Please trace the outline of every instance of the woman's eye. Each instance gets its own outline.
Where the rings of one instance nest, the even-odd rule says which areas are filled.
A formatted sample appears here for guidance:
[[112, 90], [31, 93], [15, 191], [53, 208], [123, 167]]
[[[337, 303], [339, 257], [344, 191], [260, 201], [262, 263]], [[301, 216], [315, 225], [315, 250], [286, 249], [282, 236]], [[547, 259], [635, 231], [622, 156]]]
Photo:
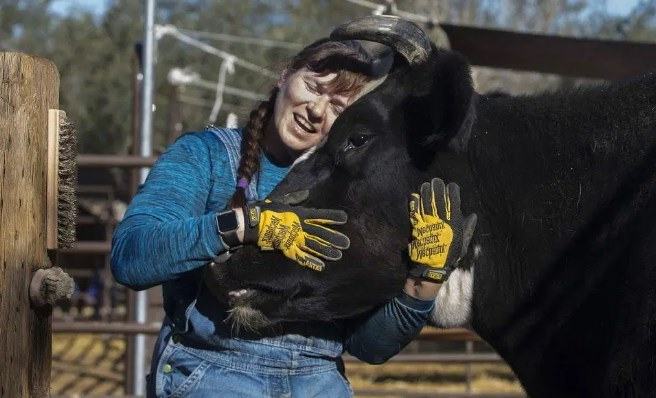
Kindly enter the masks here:
[[345, 107], [340, 105], [334, 104], [332, 106], [335, 114], [338, 115], [342, 113]]
[[307, 82], [305, 82], [306, 86], [308, 90], [314, 93], [318, 93], [318, 87], [314, 85]]

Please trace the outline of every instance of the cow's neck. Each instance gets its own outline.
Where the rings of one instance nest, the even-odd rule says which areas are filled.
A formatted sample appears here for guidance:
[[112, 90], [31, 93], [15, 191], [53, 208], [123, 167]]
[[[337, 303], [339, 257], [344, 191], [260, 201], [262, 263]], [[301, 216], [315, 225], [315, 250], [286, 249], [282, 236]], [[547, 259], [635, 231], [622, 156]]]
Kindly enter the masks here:
[[[610, 328], [598, 326], [600, 316], [612, 320], [614, 313], [612, 300], [607, 292], [612, 290], [619, 273], [631, 271], [615, 269], [628, 242], [623, 229], [632, 227], [631, 221], [640, 211], [640, 198], [646, 186], [656, 184], [653, 160], [656, 156], [656, 83], [653, 77], [650, 82], [623, 91], [608, 89], [559, 97], [555, 95], [532, 98], [481, 100], [477, 112], [478, 116], [467, 153], [454, 157], [451, 165], [464, 171], [448, 171], [449, 160], [440, 168], [447, 179], [458, 181], [462, 184], [464, 212], [475, 211], [480, 215], [475, 244], [483, 250], [476, 267], [472, 323], [475, 329], [495, 347], [528, 382], [561, 374], [554, 367], [586, 368], [585, 363], [577, 364], [577, 358], [551, 358], [552, 353], [565, 351], [563, 344], [577, 343], [564, 337], [569, 333], [581, 333], [580, 327], [596, 327], [597, 341], [590, 345], [591, 355], [602, 355], [596, 344], [602, 344]], [[618, 131], [613, 126], [629, 127], [630, 131]], [[572, 371], [571, 378], [583, 377]], [[622, 99], [614, 98], [619, 94], [628, 94]], [[535, 366], [537, 358], [541, 358], [540, 367]], [[634, 117], [637, 111], [643, 118]]]

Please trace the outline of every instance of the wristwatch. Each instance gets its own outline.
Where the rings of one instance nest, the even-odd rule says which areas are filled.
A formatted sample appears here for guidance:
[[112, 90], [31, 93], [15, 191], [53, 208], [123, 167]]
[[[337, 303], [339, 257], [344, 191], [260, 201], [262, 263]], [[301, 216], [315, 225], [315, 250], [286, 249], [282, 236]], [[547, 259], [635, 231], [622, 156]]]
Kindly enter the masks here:
[[241, 243], [237, 235], [238, 223], [236, 214], [234, 210], [228, 210], [223, 212], [217, 213], [216, 217], [217, 229], [224, 243], [231, 249], [241, 246]]

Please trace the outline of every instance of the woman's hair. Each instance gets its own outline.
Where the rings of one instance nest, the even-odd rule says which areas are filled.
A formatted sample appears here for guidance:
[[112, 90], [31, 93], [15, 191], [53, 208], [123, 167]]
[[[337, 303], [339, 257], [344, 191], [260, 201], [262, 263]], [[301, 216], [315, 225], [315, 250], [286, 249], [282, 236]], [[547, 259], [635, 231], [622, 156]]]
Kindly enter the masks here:
[[[306, 47], [293, 57], [286, 68], [285, 73], [289, 76], [304, 67], [320, 74], [336, 73], [336, 77], [331, 80], [325, 87], [332, 92], [352, 95], [358, 93], [370, 78], [363, 71], [360, 55], [357, 49], [344, 42], [321, 39]], [[273, 115], [275, 102], [280, 89], [276, 86], [271, 91], [268, 99], [260, 103], [258, 107], [251, 112], [243, 133], [241, 148], [241, 158], [237, 173], [237, 188], [230, 202], [230, 207], [234, 208], [243, 206], [246, 201], [245, 190], [254, 175], [260, 167], [261, 145], [265, 131]]]

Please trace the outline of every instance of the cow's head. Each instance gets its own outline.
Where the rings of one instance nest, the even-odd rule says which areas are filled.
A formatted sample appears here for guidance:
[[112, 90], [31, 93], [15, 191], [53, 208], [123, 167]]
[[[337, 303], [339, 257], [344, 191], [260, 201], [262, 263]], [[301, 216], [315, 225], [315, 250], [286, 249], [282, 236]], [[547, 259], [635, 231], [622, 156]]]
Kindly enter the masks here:
[[[473, 116], [472, 98], [474, 94], [468, 65], [458, 54], [432, 47], [426, 59], [414, 64], [399, 63], [381, 85], [349, 107], [334, 123], [327, 142], [306, 160], [296, 166], [270, 196], [278, 199], [291, 192], [309, 190], [309, 195], [302, 206], [344, 209], [349, 215], [348, 223], [341, 229], [351, 239], [351, 246], [339, 261], [329, 262], [322, 273], [305, 269], [273, 252], [261, 252], [255, 248], [244, 248], [237, 252], [228, 264], [209, 267], [208, 283], [216, 295], [229, 301], [235, 321], [258, 326], [264, 323], [294, 320], [323, 320], [348, 317], [365, 311], [397, 294], [401, 289], [407, 274], [407, 247], [410, 231], [407, 206], [409, 194], [433, 174], [436, 151], [440, 148], [460, 146]], [[230, 299], [227, 292], [246, 289], [248, 293]]]

